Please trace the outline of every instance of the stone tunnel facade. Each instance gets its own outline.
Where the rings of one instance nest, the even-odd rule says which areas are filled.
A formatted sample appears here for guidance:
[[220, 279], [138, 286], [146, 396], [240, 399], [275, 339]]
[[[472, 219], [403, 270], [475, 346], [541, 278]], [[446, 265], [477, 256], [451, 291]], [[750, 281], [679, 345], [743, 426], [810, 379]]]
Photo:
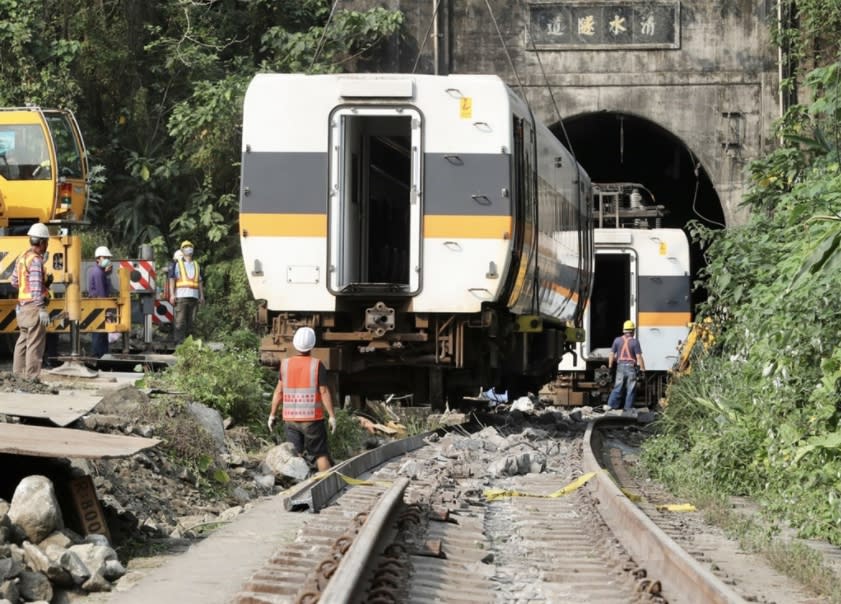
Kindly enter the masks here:
[[647, 119], [677, 137], [698, 160], [711, 179], [728, 226], [743, 222], [746, 214], [738, 207], [747, 188], [747, 163], [766, 154], [774, 146], [773, 123], [781, 114], [778, 50], [770, 36], [777, 17], [772, 0], [542, 0], [535, 2], [499, 0], [358, 0], [351, 3], [353, 8], [383, 7], [404, 12], [404, 36], [389, 43], [374, 64], [363, 66], [364, 70], [428, 73], [495, 73], [528, 98], [538, 118], [548, 125], [597, 112], [612, 112]]

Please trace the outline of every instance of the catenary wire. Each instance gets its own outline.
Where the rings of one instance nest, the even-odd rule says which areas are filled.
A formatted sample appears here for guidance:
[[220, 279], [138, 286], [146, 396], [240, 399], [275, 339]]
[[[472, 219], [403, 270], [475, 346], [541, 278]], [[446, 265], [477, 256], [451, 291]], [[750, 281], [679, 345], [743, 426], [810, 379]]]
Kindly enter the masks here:
[[441, 0], [437, 0], [429, 25], [423, 39], [423, 41], [418, 51], [411, 73], [414, 74], [418, 66], [420, 58], [424, 50], [434, 24], [437, 17], [437, 13], [440, 6]]
[[334, 0], [329, 15], [322, 32], [319, 42], [313, 55], [307, 72], [310, 73], [323, 48], [327, 32], [332, 22], [339, 0]]

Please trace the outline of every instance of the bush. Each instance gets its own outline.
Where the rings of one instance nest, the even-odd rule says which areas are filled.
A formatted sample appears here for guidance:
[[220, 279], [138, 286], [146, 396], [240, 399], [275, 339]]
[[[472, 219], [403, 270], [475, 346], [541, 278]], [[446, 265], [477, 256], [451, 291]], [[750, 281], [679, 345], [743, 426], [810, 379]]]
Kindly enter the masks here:
[[217, 409], [223, 416], [229, 416], [238, 423], [262, 420], [265, 413], [266, 403], [263, 395], [274, 387], [266, 383], [264, 369], [260, 364], [255, 349], [231, 347], [221, 351], [213, 351], [200, 341], [189, 337], [176, 349], [176, 364], [165, 372], [161, 378], [175, 389], [186, 393], [190, 399]]

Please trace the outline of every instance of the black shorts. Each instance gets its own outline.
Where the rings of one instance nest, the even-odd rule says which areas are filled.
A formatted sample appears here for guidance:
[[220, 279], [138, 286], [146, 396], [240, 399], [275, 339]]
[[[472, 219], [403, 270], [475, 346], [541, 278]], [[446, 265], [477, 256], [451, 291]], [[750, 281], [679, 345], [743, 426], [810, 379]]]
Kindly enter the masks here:
[[311, 422], [286, 422], [285, 426], [286, 440], [294, 445], [296, 452], [300, 455], [305, 452], [316, 458], [324, 456], [329, 456], [326, 427], [324, 421], [313, 421]]

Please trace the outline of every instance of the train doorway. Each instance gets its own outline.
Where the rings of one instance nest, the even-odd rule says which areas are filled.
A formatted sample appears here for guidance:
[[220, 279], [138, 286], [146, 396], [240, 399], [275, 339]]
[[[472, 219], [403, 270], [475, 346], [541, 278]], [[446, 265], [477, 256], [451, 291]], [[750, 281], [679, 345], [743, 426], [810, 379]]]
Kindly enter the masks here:
[[333, 292], [346, 294], [369, 293], [415, 293], [419, 288], [418, 271], [409, 268], [419, 266], [420, 232], [420, 205], [417, 193], [420, 189], [420, 116], [413, 111], [382, 108], [342, 108], [331, 117], [331, 144], [329, 238], [331, 274], [330, 283]]
[[589, 313], [589, 327], [591, 352], [601, 349], [605, 350], [605, 356], [618, 332], [616, 327], [635, 314], [632, 305], [634, 294], [635, 279], [632, 279], [632, 255], [628, 253], [605, 252], [596, 254], [592, 298], [594, 306]]

